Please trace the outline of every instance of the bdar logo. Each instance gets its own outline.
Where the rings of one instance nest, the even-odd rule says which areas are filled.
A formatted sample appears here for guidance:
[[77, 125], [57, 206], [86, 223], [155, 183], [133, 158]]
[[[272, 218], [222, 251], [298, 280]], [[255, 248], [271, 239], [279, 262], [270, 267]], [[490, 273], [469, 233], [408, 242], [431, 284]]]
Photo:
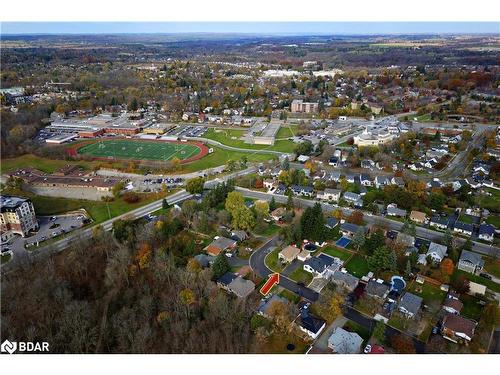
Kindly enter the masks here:
[[17, 349], [17, 343], [15, 342], [10, 342], [9, 340], [5, 340], [1, 345], [0, 349], [2, 353], [3, 352], [8, 352], [9, 354], [13, 354]]

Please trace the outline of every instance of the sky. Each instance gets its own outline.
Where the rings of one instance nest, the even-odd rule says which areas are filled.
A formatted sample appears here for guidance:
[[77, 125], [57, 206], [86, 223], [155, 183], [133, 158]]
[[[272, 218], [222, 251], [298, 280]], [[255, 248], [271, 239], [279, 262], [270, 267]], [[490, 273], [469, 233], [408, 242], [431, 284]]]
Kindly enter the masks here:
[[14, 34], [112, 34], [135, 33], [235, 33], [296, 35], [307, 34], [333, 34], [352, 35], [359, 34], [363, 35], [372, 34], [429, 34], [438, 33], [457, 34], [462, 33], [466, 34], [475, 33], [500, 33], [500, 23], [496, 22], [1, 22], [1, 35]]

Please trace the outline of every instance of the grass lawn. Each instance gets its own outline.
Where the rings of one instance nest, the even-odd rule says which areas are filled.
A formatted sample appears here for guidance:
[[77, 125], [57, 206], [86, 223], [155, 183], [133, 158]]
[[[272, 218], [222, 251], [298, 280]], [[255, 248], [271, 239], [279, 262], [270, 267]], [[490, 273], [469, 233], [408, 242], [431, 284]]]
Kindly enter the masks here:
[[483, 208], [487, 208], [488, 210], [492, 211], [492, 217], [496, 211], [496, 213], [500, 212], [500, 191], [493, 189], [489, 188], [485, 189], [485, 190], [491, 194], [491, 196], [481, 195], [476, 197], [476, 202], [479, 206]]
[[[80, 161], [76, 162], [63, 160], [57, 160], [47, 159], [30, 154], [26, 154], [18, 157], [3, 159], [0, 168], [1, 172], [3, 173], [29, 167], [37, 169], [47, 173], [52, 173], [61, 168], [69, 164], [78, 164], [82, 169], [91, 170], [103, 162], [95, 161], [91, 162], [85, 161]], [[121, 166], [121, 163], [117, 163], [116, 166]]]
[[280, 128], [277, 134], [276, 133], [276, 138], [280, 139], [281, 138], [286, 138], [293, 137], [297, 131], [298, 129], [298, 127], [293, 125], [292, 126], [288, 126], [287, 125], [280, 127]]
[[293, 303], [296, 304], [300, 301], [300, 297], [296, 294], [286, 289], [284, 289], [279, 293], [279, 297], [280, 296], [287, 299], [288, 300]]
[[269, 268], [275, 272], [281, 272], [284, 268], [281, 264], [281, 262], [278, 258], [278, 253], [282, 250], [280, 249], [282, 248], [278, 247], [277, 248], [267, 255], [265, 259], [265, 263]]
[[[443, 301], [447, 293], [443, 291], [438, 287], [428, 283], [425, 283], [422, 285], [414, 283], [412, 287], [410, 292], [423, 298], [425, 304], [429, 304], [436, 301], [440, 302]], [[415, 290], [420, 287], [421, 291], [419, 293]]]
[[495, 283], [494, 281], [490, 280], [484, 278], [461, 270], [455, 269], [455, 270], [452, 276], [451, 275], [452, 280], [456, 279], [459, 275], [462, 275], [467, 279], [476, 283], [484, 285], [488, 288], [496, 292], [500, 293], [500, 284]]
[[193, 144], [177, 142], [154, 142], [141, 140], [123, 139], [117, 140], [106, 140], [87, 144], [77, 150], [78, 154], [89, 155], [95, 157], [110, 157], [120, 159], [145, 160], [158, 160], [167, 161], [175, 158], [182, 160], [192, 157], [200, 153], [201, 149]]
[[[256, 351], [263, 354], [303, 354], [308, 350], [309, 344], [303, 340], [293, 332], [286, 335], [281, 333], [273, 333], [264, 344], [258, 345], [255, 350]], [[293, 344], [295, 348], [291, 352], [287, 348], [287, 344]]]
[[490, 224], [496, 227], [496, 228], [500, 228], [500, 216], [496, 216], [492, 215], [486, 219], [486, 223]]
[[252, 150], [261, 150], [265, 149], [284, 152], [290, 153], [294, 151], [295, 145], [292, 141], [288, 140], [277, 140], [274, 145], [270, 146], [249, 144], [239, 138], [246, 132], [242, 130], [218, 130], [211, 128], [207, 132], [203, 137], [214, 140], [226, 145], [234, 147]]
[[257, 152], [243, 152], [227, 150], [210, 145], [214, 152], [198, 160], [182, 165], [181, 166], [181, 172], [187, 173], [220, 166], [226, 164], [228, 160], [232, 160], [237, 161], [241, 160], [244, 155], [249, 162], [262, 162], [271, 160], [277, 157], [269, 154], [262, 154]]
[[302, 268], [297, 268], [296, 270], [292, 272], [289, 276], [289, 278], [297, 282], [301, 282], [305, 284], [303, 285], [308, 285], [311, 281], [313, 279], [313, 275]]
[[367, 260], [362, 256], [360, 255], [356, 255], [346, 264], [346, 268], [348, 272], [359, 278], [366, 275], [370, 270], [368, 264]]
[[3, 264], [9, 261], [11, 258], [12, 257], [11, 254], [7, 254], [5, 255], [1, 255], [1, 264]]
[[268, 224], [264, 231], [259, 232], [255, 232], [256, 234], [261, 235], [267, 237], [273, 236], [275, 234], [280, 230], [280, 226], [279, 226], [274, 223], [270, 223], [272, 224]]
[[460, 298], [464, 305], [460, 315], [474, 320], [479, 321], [483, 307], [483, 306], [477, 303], [479, 300], [476, 298], [472, 296], [466, 295], [461, 295]]
[[336, 257], [344, 261], [348, 259], [351, 255], [351, 254], [347, 252], [331, 246], [328, 246], [323, 249], [320, 251], [326, 254], [331, 256]]
[[467, 224], [473, 224], [473, 218], [469, 215], [461, 215], [459, 219], [459, 221], [460, 221]]
[[401, 331], [406, 331], [409, 325], [409, 321], [402, 316], [401, 314], [397, 313], [393, 313], [387, 324]]
[[484, 269], [489, 273], [499, 278], [500, 278], [500, 260], [496, 259], [489, 258], [483, 257], [485, 261], [485, 265]]

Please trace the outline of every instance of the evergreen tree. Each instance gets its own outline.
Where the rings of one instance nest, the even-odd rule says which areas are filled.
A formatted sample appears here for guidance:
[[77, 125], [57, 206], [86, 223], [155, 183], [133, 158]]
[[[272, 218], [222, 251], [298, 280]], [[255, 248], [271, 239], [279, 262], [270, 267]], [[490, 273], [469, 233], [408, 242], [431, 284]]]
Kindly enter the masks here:
[[212, 270], [213, 280], [217, 280], [218, 279], [226, 273], [230, 271], [230, 266], [228, 262], [227, 258], [224, 253], [220, 253], [216, 258], [212, 266]]
[[277, 207], [277, 206], [274, 196], [273, 196], [269, 204], [269, 208], [270, 212], [274, 211]]

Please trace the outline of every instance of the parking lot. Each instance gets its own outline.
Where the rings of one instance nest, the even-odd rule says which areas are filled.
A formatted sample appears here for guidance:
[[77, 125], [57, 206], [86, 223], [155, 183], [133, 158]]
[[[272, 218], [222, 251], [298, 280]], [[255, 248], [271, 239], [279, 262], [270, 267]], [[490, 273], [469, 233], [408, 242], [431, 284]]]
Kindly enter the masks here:
[[27, 250], [41, 244], [46, 241], [77, 229], [83, 226], [88, 219], [83, 215], [76, 214], [72, 215], [48, 216], [38, 216], [37, 218], [40, 227], [38, 231], [30, 236], [23, 238], [17, 235], [2, 245], [2, 253], [10, 250], [14, 256], [22, 256], [25, 252]]

